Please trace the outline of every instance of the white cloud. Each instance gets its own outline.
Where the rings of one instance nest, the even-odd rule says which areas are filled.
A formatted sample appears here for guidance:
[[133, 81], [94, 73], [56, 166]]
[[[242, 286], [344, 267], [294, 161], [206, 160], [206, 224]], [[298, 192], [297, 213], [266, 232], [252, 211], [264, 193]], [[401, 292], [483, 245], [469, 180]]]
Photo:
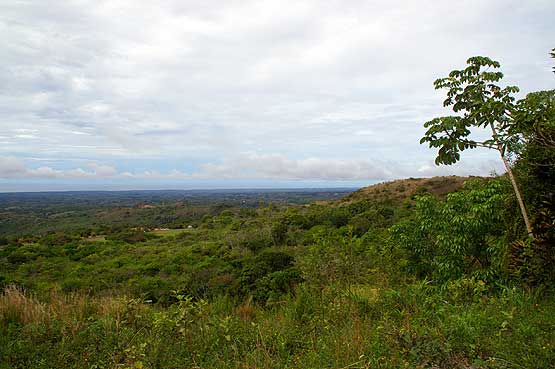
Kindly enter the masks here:
[[182, 181], [187, 180], [238, 180], [311, 181], [373, 181], [395, 179], [406, 177], [426, 177], [438, 175], [488, 175], [495, 171], [502, 173], [501, 162], [487, 161], [480, 161], [477, 166], [464, 163], [446, 167], [439, 167], [430, 162], [416, 168], [407, 163], [363, 160], [309, 158], [303, 159], [292, 159], [279, 154], [250, 154], [234, 155], [223, 161], [203, 164], [197, 171], [186, 172], [175, 169], [165, 172], [151, 170], [134, 172], [120, 171], [111, 166], [95, 162], [88, 163], [87, 168], [57, 169], [46, 166], [31, 168], [20, 159], [11, 157], [0, 157], [0, 179], [93, 179], [98, 180], [113, 179]]
[[0, 157], [0, 178], [10, 178], [20, 176], [26, 173], [27, 169], [22, 161], [12, 157]]
[[89, 164], [89, 167], [94, 170], [94, 175], [98, 176], [99, 177], [109, 177], [113, 176], [117, 174], [117, 170], [113, 167], [111, 166], [98, 164], [93, 162]]
[[254, 179], [259, 178], [268, 179], [291, 180], [368, 180], [390, 178], [393, 174], [385, 169], [384, 163], [374, 163], [362, 160], [347, 160], [312, 158], [294, 160], [278, 154], [270, 155], [258, 155], [253, 154], [235, 157], [231, 160], [226, 160], [218, 164], [205, 164], [198, 176], [217, 178], [247, 178]]
[[328, 159], [315, 158], [299, 159], [291, 159], [279, 154], [267, 155], [248, 154], [235, 157], [216, 164], [210, 163], [203, 166], [200, 172], [194, 174], [193, 177], [206, 178], [226, 178], [233, 179], [237, 178], [252, 179], [293, 180], [365, 181], [396, 179], [406, 177], [426, 177], [440, 175], [489, 175], [493, 172], [503, 173], [501, 161], [486, 160], [462, 162], [452, 166], [436, 166], [431, 161], [418, 168], [413, 166], [409, 161], [404, 162], [400, 161]]
[[[443, 112], [441, 96], [432, 89], [433, 80], [462, 65], [468, 56], [485, 53], [502, 62], [508, 82], [520, 85], [524, 92], [552, 88], [554, 80], [547, 52], [553, 45], [555, 6], [552, 1], [466, 0], [455, 2], [394, 0], [364, 1], [269, 0], [195, 1], [169, 0], [154, 2], [135, 0], [104, 1], [82, 0], [50, 0], [0, 3], [0, 157], [52, 157], [66, 165], [46, 167], [34, 176], [111, 178], [127, 172], [130, 180], [138, 175], [166, 178], [172, 170], [166, 162], [189, 162], [213, 174], [278, 178], [357, 178], [393, 175], [426, 165], [435, 154], [418, 144], [424, 122]], [[87, 166], [66, 170], [71, 160], [109, 164], [122, 170]], [[488, 166], [492, 156], [476, 156], [480, 163], [464, 163], [468, 169]], [[183, 179], [193, 170], [174, 166]], [[250, 165], [233, 163], [235, 156]]]
[[65, 170], [57, 169], [47, 166], [40, 166], [36, 168], [31, 168], [21, 159], [13, 157], [0, 157], [0, 179], [28, 179], [32, 178], [39, 179], [61, 179], [59, 178], [70, 179], [97, 178], [117, 177], [120, 176], [116, 169], [110, 166], [92, 162], [88, 164], [89, 171], [79, 168]]

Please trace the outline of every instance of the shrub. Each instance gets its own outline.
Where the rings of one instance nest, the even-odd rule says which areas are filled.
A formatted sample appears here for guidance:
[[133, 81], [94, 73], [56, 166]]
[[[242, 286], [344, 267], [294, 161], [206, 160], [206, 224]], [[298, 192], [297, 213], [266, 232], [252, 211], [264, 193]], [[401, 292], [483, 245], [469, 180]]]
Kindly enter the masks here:
[[431, 196], [417, 197], [414, 217], [397, 224], [391, 228], [392, 241], [398, 247], [408, 252], [407, 257], [409, 270], [421, 276], [429, 276], [441, 282], [477, 273], [486, 278], [497, 278], [503, 273], [503, 261], [506, 245], [504, 240], [505, 230], [503, 219], [503, 208], [506, 197], [501, 179], [484, 184], [479, 181], [468, 181], [464, 191], [449, 194], [444, 202]]
[[298, 272], [292, 268], [293, 264], [293, 257], [283, 252], [270, 251], [264, 251], [249, 261], [245, 262], [239, 277], [241, 292], [246, 295], [251, 294], [258, 301], [265, 301], [272, 295], [287, 292], [298, 280]]

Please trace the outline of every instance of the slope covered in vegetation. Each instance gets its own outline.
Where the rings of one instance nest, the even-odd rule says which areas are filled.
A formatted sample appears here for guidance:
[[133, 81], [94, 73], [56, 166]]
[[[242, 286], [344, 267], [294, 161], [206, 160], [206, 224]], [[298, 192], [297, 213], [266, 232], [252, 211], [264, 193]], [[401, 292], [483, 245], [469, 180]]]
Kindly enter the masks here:
[[[5, 289], [0, 302], [0, 367], [21, 368], [89, 367], [164, 368], [284, 368], [357, 367], [368, 368], [417, 367], [468, 368], [549, 367], [553, 361], [555, 303], [550, 292], [527, 292], [515, 287], [521, 282], [509, 268], [508, 247], [504, 239], [505, 210], [513, 211], [506, 179], [472, 179], [463, 186], [464, 178], [449, 177], [398, 181], [368, 187], [333, 203], [304, 205], [262, 205], [257, 208], [228, 205], [192, 224], [192, 229], [150, 231], [139, 222], [122, 229], [119, 225], [97, 236], [70, 232], [8, 237], [0, 248], [0, 279]], [[452, 209], [462, 218], [457, 224], [442, 222]], [[469, 235], [470, 239], [460, 239], [461, 231]]]
[[464, 182], [472, 177], [449, 176], [444, 177], [416, 178], [403, 179], [385, 182], [362, 188], [337, 201], [340, 203], [347, 203], [364, 200], [381, 200], [388, 199], [393, 201], [400, 202], [411, 199], [418, 195], [431, 194], [442, 199], [449, 193], [454, 192], [462, 188]]

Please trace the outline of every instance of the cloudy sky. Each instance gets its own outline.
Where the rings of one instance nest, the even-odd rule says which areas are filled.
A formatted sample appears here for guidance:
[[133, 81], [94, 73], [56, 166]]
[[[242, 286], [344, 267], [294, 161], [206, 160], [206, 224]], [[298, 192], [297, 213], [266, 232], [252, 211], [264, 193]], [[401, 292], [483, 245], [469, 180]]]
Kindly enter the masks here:
[[446, 174], [486, 174], [503, 169], [495, 153], [476, 150], [465, 155], [458, 166], [434, 167], [434, 151], [418, 144], [426, 120], [446, 113], [441, 106], [443, 94], [433, 90], [433, 80], [464, 64], [469, 55], [486, 55], [501, 62], [506, 83], [519, 85], [524, 93], [555, 87], [549, 50], [555, 46], [555, 4], [554, 0], [369, 1], [296, 1], [84, 0], [6, 0], [0, 2], [0, 191], [34, 190], [154, 188], [315, 187], [360, 186], [388, 179]]

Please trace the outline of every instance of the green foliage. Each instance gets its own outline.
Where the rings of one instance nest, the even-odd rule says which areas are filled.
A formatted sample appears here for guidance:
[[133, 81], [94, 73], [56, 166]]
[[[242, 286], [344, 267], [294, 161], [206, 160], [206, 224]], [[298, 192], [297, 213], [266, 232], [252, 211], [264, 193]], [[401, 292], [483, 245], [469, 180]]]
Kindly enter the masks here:
[[[521, 281], [530, 285], [536, 285], [544, 283], [552, 284], [555, 280], [555, 276], [553, 272], [555, 261], [555, 253], [550, 245], [555, 244], [555, 225], [553, 211], [555, 200], [553, 196], [555, 192], [555, 90], [533, 92], [518, 102], [515, 117], [517, 124], [515, 129], [522, 133], [524, 143], [518, 153], [518, 159], [515, 166], [515, 172], [523, 186], [523, 194], [533, 215], [532, 220], [535, 232], [535, 240], [519, 241], [517, 236], [510, 234], [514, 242], [510, 250], [510, 267], [514, 274]], [[518, 222], [513, 221], [513, 229], [518, 227]]]
[[63, 232], [56, 232], [51, 234], [50, 234], [41, 238], [40, 241], [41, 244], [49, 246], [57, 246], [66, 244], [77, 239], [74, 235], [73, 237], [68, 235]]
[[300, 286], [295, 294], [274, 305], [263, 307], [254, 305], [249, 301], [236, 301], [225, 298], [212, 300], [198, 299], [176, 291], [172, 291], [173, 305], [161, 308], [136, 298], [109, 298], [97, 299], [76, 295], [71, 296], [51, 295], [48, 302], [39, 301], [11, 288], [5, 290], [0, 299], [0, 367], [13, 368], [113, 368], [255, 368], [318, 368], [322, 367], [401, 368], [423, 367], [446, 368], [550, 368], [555, 359], [553, 326], [555, 322], [555, 301], [549, 296], [542, 297], [514, 289], [505, 289], [496, 294], [488, 293], [482, 281], [470, 278], [451, 282], [442, 289], [421, 282], [389, 288], [357, 289], [352, 292], [323, 289], [318, 291]]
[[245, 262], [242, 270], [239, 276], [239, 281], [241, 290], [244, 295], [252, 295], [256, 301], [264, 302], [271, 298], [275, 298], [291, 290], [294, 285], [300, 281], [299, 273], [293, 266], [293, 257], [286, 253], [275, 251], [264, 251], [251, 260]]
[[503, 272], [502, 268], [505, 244], [502, 211], [506, 197], [503, 183], [499, 180], [492, 180], [485, 184], [478, 181], [468, 181], [464, 191], [449, 194], [444, 202], [429, 196], [417, 198], [413, 219], [407, 220], [392, 227], [391, 232], [394, 244], [407, 252], [408, 269], [422, 276], [428, 276], [442, 282], [468, 275], [478, 275], [490, 279], [495, 278]]
[[507, 260], [508, 267], [510, 274], [516, 278], [519, 282], [532, 286], [552, 285], [555, 280], [555, 271], [552, 266], [555, 265], [555, 251], [553, 247], [555, 239], [555, 217], [550, 209], [539, 209], [536, 220], [539, 238], [513, 241], [508, 251]]
[[542, 202], [549, 201], [553, 204], [552, 194], [555, 190], [555, 90], [541, 91], [528, 94], [525, 99], [519, 100], [515, 116], [516, 124], [514, 129], [522, 134], [525, 143], [519, 151], [519, 158], [517, 164], [517, 171], [521, 180], [524, 184], [525, 195], [531, 206], [539, 206], [543, 207]]
[[[354, 367], [379, 368], [434, 367], [441, 368], [462, 367], [501, 368], [506, 366], [548, 368], [552, 361], [554, 304], [550, 295], [503, 288], [505, 270], [531, 287], [546, 282], [544, 255], [531, 243], [517, 250], [507, 249], [506, 215], [515, 211], [506, 201], [507, 185], [502, 179], [469, 181], [462, 192], [444, 193], [460, 188], [461, 179], [412, 180], [379, 187], [365, 197], [362, 192], [343, 202], [303, 206], [244, 208], [224, 206], [204, 207], [194, 228], [151, 231], [131, 213], [129, 225], [115, 223], [104, 228], [12, 238], [0, 246], [0, 285], [8, 287], [0, 299], [0, 367], [114, 367], [131, 368]], [[156, 216], [183, 226], [190, 219], [172, 214]], [[26, 287], [38, 300], [14, 291], [10, 284]], [[536, 223], [547, 225], [553, 216], [546, 213], [545, 219]], [[429, 280], [442, 282], [438, 287]]]
[[289, 225], [297, 227], [303, 229], [310, 229], [312, 226], [308, 218], [297, 209], [295, 208], [290, 208], [285, 211], [284, 217], [284, 222]]
[[157, 237], [153, 234], [147, 233], [142, 230], [124, 230], [108, 235], [107, 239], [115, 241], [122, 241], [128, 243], [135, 243], [144, 242], [148, 239], [151, 239]]
[[[513, 94], [520, 90], [514, 86], [509, 86], [502, 88], [496, 84], [504, 77], [501, 72], [493, 70], [500, 67], [499, 63], [488, 58], [478, 56], [467, 59], [468, 68], [460, 70], [453, 70], [448, 77], [438, 79], [434, 83], [435, 89], [447, 89], [447, 97], [442, 104], [446, 107], [452, 107], [453, 111], [460, 115], [436, 118], [424, 124], [428, 129], [420, 143], [429, 143], [430, 147], [439, 148], [438, 154], [435, 160], [436, 164], [453, 164], [460, 160], [460, 152], [468, 149], [472, 149], [478, 146], [499, 149], [503, 154], [514, 144], [517, 138], [509, 132], [512, 123], [511, 114], [514, 110], [514, 99]], [[470, 138], [473, 127], [482, 128], [490, 128], [494, 130], [492, 138], [484, 141], [476, 141]]]
[[369, 261], [364, 259], [363, 254], [366, 250], [366, 246], [361, 238], [354, 236], [349, 232], [345, 235], [341, 236], [339, 232], [333, 232], [321, 230], [314, 234], [314, 241], [307, 249], [297, 260], [297, 267], [300, 269], [302, 277], [311, 285], [321, 288], [335, 284], [348, 285], [365, 280], [367, 276], [366, 271]]
[[282, 244], [286, 240], [288, 228], [286, 224], [280, 221], [276, 221], [272, 223], [271, 228], [271, 235], [274, 242], [274, 244]]
[[349, 225], [351, 227], [353, 234], [357, 236], [361, 236], [365, 234], [372, 227], [374, 223], [372, 217], [375, 214], [369, 213], [364, 213], [355, 216], [350, 220]]

